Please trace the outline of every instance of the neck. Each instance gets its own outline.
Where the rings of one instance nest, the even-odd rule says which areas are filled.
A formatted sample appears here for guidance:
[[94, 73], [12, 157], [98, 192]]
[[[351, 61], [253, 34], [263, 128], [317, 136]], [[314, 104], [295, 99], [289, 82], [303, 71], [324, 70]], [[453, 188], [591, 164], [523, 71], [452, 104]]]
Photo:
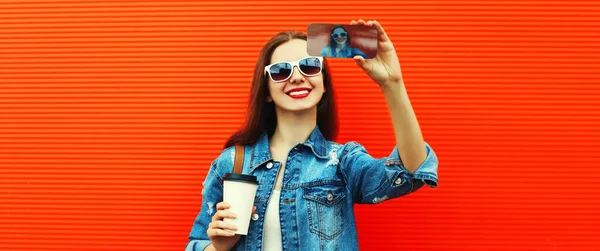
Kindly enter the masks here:
[[316, 120], [317, 116], [316, 107], [315, 107], [308, 110], [297, 112], [284, 111], [277, 109], [276, 113], [277, 115], [277, 125], [271, 140], [271, 146], [283, 147], [287, 149], [298, 143], [302, 143], [306, 141], [316, 126]]
[[346, 44], [337, 44], [337, 48], [342, 49], [345, 45]]

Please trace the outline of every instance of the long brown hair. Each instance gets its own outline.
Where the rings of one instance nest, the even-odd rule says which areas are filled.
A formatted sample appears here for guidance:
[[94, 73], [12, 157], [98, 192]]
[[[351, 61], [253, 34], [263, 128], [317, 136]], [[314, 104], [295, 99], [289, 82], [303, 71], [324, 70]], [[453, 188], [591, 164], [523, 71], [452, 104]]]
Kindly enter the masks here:
[[[269, 93], [268, 84], [268, 77], [264, 72], [264, 67], [269, 64], [273, 51], [280, 45], [293, 39], [300, 39], [307, 40], [307, 34], [297, 31], [285, 31], [278, 33], [269, 40], [262, 49], [256, 63], [250, 93], [248, 110], [245, 125], [231, 136], [225, 144], [225, 148], [238, 144], [245, 145], [254, 144], [266, 129], [269, 136], [273, 136], [277, 123], [274, 102], [266, 102]], [[317, 105], [317, 125], [322, 134], [327, 140], [334, 141], [337, 136], [338, 128], [337, 111], [334, 92], [331, 79], [330, 72], [327, 62], [323, 62], [323, 67], [322, 74], [324, 87], [326, 91]]]

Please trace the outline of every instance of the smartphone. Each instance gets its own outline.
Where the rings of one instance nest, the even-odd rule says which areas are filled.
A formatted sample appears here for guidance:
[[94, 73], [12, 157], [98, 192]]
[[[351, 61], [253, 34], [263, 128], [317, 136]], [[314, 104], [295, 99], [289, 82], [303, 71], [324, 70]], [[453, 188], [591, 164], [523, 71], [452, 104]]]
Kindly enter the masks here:
[[307, 29], [307, 53], [311, 56], [319, 56], [333, 58], [352, 58], [358, 55], [366, 59], [374, 58], [377, 54], [378, 38], [378, 34], [377, 30], [374, 26], [318, 23], [310, 23]]

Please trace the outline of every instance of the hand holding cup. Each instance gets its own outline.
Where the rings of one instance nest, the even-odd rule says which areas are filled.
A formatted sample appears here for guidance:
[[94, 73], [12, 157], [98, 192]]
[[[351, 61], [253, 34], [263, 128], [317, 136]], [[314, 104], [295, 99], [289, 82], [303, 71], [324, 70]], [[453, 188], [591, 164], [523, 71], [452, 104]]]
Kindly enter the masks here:
[[[223, 250], [229, 250], [234, 247], [237, 242], [240, 238], [240, 235], [236, 235], [234, 232], [238, 230], [237, 226], [231, 223], [228, 223], [222, 220], [227, 218], [232, 219], [236, 219], [238, 215], [228, 210], [231, 205], [226, 202], [221, 202], [216, 205], [217, 207], [217, 211], [212, 218], [212, 222], [208, 225], [207, 234], [209, 238], [214, 249], [218, 251]], [[254, 205], [252, 212], [252, 214], [255, 212], [256, 208]]]

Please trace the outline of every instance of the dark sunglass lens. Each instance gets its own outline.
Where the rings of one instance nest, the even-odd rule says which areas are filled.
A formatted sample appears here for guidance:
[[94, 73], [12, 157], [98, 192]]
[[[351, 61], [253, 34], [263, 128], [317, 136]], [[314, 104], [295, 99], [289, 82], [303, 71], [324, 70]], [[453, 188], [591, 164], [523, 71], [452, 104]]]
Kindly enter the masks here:
[[273, 65], [269, 68], [269, 72], [271, 76], [274, 81], [281, 81], [285, 79], [291, 75], [292, 69], [291, 65], [287, 63], [280, 63]]
[[347, 35], [347, 33], [345, 32], [341, 32], [343, 33], [338, 33], [340, 34], [336, 33], [335, 33], [331, 35], [335, 38], [338, 38], [339, 36], [344, 37], [348, 36]]
[[320, 71], [322, 62], [317, 58], [307, 58], [309, 59], [304, 59], [300, 61], [299, 66], [300, 69], [304, 74], [309, 75], [314, 75], [319, 73]]

